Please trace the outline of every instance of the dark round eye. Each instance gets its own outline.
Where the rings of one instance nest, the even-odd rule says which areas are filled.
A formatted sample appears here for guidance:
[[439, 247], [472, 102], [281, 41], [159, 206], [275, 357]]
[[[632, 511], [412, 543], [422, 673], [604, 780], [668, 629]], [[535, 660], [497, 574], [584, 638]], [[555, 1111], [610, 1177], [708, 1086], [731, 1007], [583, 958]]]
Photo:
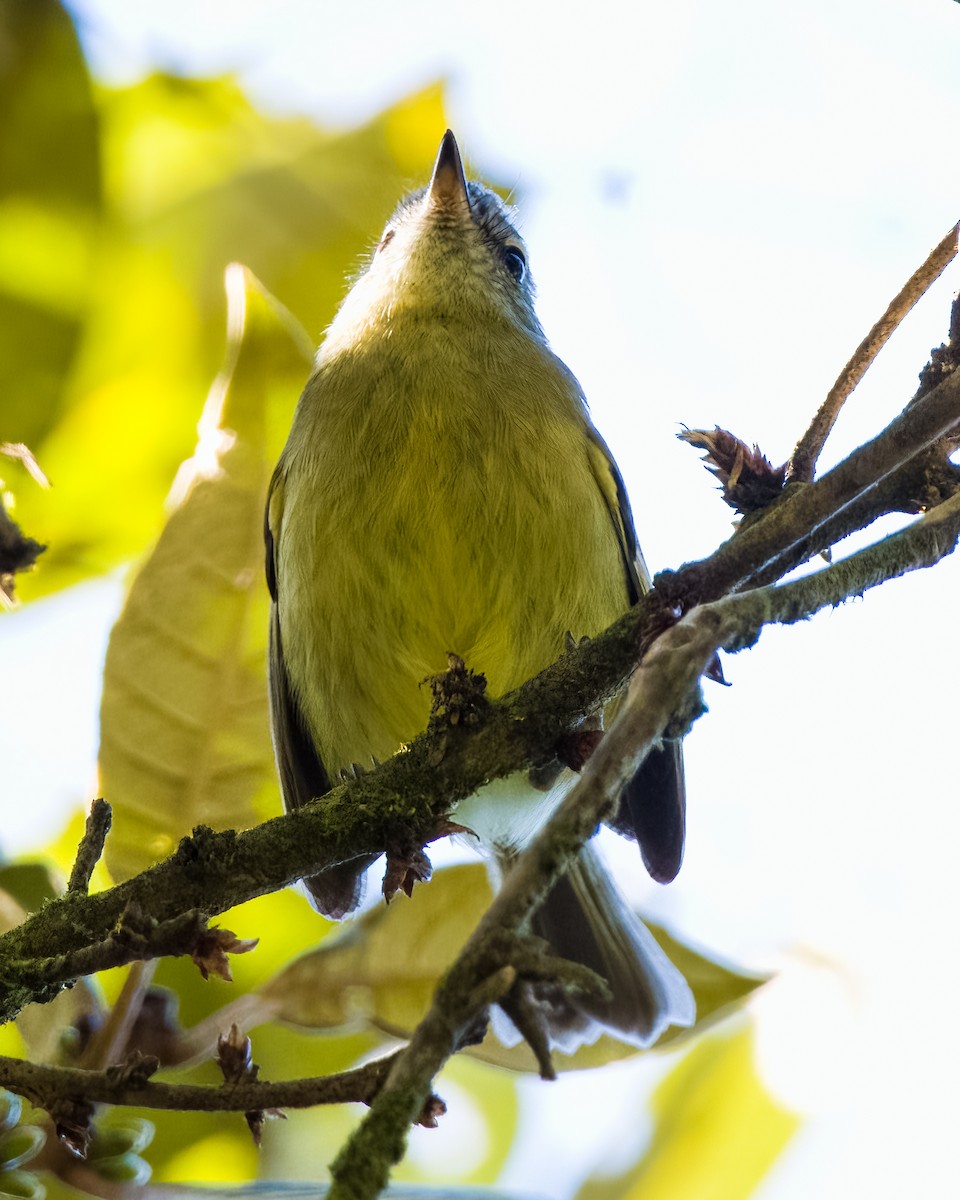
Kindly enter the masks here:
[[526, 270], [526, 260], [522, 250], [515, 246], [510, 245], [503, 248], [503, 259], [507, 268], [510, 273], [518, 283], [522, 281]]

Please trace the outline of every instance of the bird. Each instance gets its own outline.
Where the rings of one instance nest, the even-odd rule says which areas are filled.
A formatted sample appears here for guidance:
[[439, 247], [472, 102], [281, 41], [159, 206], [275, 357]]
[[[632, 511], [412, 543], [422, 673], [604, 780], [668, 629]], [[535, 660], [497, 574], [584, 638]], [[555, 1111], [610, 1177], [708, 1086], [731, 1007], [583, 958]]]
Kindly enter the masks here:
[[[490, 696], [501, 696], [556, 660], [570, 641], [596, 636], [651, 588], [620, 471], [592, 421], [578, 380], [550, 347], [538, 319], [528, 253], [511, 210], [491, 188], [466, 178], [456, 138], [445, 132], [429, 183], [403, 198], [325, 333], [269, 487], [265, 518], [266, 570], [271, 602], [268, 672], [271, 729], [284, 807], [295, 810], [324, 794], [350, 765], [388, 758], [426, 726], [430, 701], [422, 682], [444, 668], [451, 652], [485, 677]], [[696, 1006], [688, 984], [626, 902], [591, 840], [547, 899], [530, 928], [559, 956], [592, 968], [610, 985], [607, 997], [574, 995], [544, 985], [540, 999], [552, 1046], [568, 1052], [607, 1034], [634, 1046], [649, 1046], [669, 1027], [693, 1024]], [[681, 865], [685, 828], [685, 794], [680, 744], [667, 740], [651, 753], [625, 791], [611, 825], [638, 841], [649, 873], [660, 882], [672, 880]], [[576, 779], [559, 764], [546, 780], [529, 773], [490, 783], [457, 806], [455, 820], [479, 839], [496, 875], [503, 876]], [[357, 909], [369, 856], [331, 866], [304, 881], [313, 905], [324, 915], [339, 920]]]

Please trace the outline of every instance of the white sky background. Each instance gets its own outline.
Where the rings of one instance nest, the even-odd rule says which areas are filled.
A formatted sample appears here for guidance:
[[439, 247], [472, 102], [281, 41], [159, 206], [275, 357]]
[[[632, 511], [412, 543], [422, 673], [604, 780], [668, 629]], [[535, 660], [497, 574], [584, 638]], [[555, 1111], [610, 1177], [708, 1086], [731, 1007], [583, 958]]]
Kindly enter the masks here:
[[[439, 75], [448, 79], [450, 118], [468, 160], [516, 189], [546, 330], [583, 385], [626, 478], [645, 552], [653, 570], [706, 554], [729, 532], [729, 516], [695, 454], [674, 439], [679, 425], [727, 427], [782, 462], [846, 359], [901, 285], [960, 214], [960, 5], [949, 0], [813, 0], [790, 6], [764, 0], [566, 4], [474, 4], [207, 0], [74, 0], [93, 68], [108, 79], [132, 79], [155, 65], [204, 74], [237, 67], [257, 102], [347, 127]], [[688, 738], [689, 844], [684, 870], [670, 890], [645, 884], [631, 855], [617, 854], [625, 887], [685, 936], [751, 966], [782, 968], [779, 984], [757, 1004], [765, 1079], [778, 1095], [811, 1118], [759, 1193], [763, 1199], [941, 1194], [955, 1172], [952, 1107], [937, 1100], [960, 1074], [955, 1029], [946, 1001], [957, 994], [954, 849], [960, 840], [955, 787], [956, 700], [950, 666], [960, 567], [954, 559], [794, 629], [767, 631], [754, 651], [726, 661], [730, 690], [708, 685], [709, 714]], [[119, 586], [87, 585], [84, 604], [53, 599], [0, 624], [5, 691], [18, 697], [24, 724], [0, 729], [5, 767], [27, 821], [19, 832], [4, 819], [4, 847], [16, 851], [45, 841], [93, 768], [98, 670]], [[567, 1159], [550, 1113], [574, 1101], [581, 1111], [569, 1159], [623, 1166], [637, 1148], [611, 1123], [611, 1073], [535, 1088], [531, 1131], [510, 1167], [509, 1182], [562, 1198]], [[840, 419], [824, 467], [876, 432], [911, 396], [931, 346], [942, 341], [960, 270], [955, 263], [898, 332]], [[654, 1063], [617, 1078], [631, 1098], [659, 1071]], [[58, 761], [31, 743], [40, 726]], [[414, 1153], [432, 1157], [429, 1141], [417, 1137]]]

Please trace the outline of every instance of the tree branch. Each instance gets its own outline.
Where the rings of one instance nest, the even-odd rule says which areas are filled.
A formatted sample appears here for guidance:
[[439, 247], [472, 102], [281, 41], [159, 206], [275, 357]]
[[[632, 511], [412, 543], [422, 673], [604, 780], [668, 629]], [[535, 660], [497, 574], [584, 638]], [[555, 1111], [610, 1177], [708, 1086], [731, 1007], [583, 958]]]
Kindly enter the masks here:
[[809, 482], [813, 479], [818, 458], [846, 399], [850, 396], [882, 348], [903, 319], [956, 255], [960, 226], [955, 224], [903, 287], [858, 347], [834, 384], [795, 450], [788, 469], [787, 482]]
[[584, 768], [581, 778], [536, 839], [520, 855], [497, 896], [436, 991], [431, 1008], [393, 1064], [388, 1078], [366, 1117], [331, 1165], [333, 1183], [327, 1200], [373, 1200], [386, 1185], [391, 1167], [402, 1159], [408, 1129], [444, 1063], [454, 1053], [464, 1029], [476, 1018], [478, 990], [596, 827], [616, 803], [622, 789], [678, 711], [698, 708], [698, 682], [720, 648], [735, 652], [753, 644], [765, 623], [793, 623], [908, 571], [931, 565], [954, 550], [960, 530], [959, 494], [906, 529], [842, 561], [793, 583], [755, 590], [698, 607], [658, 640], [637, 670], [622, 711]]
[[112, 812], [110, 806], [102, 799], [94, 799], [85, 826], [85, 830], [78, 848], [77, 856], [67, 886], [67, 893], [86, 894], [93, 871], [103, 852], [105, 840], [112, 823]]
[[552, 761], [561, 736], [618, 692], [652, 642], [675, 620], [674, 610], [717, 599], [764, 571], [789, 569], [792, 556], [845, 508], [960, 421], [960, 372], [954, 372], [925, 397], [910, 405], [889, 427], [814, 484], [799, 485], [778, 504], [741, 528], [709, 558], [657, 576], [657, 588], [601, 636], [571, 652], [522, 687], [487, 708], [480, 728], [448, 727], [421, 735], [408, 749], [357, 780], [338, 787], [316, 803], [239, 834], [198, 827], [168, 860], [124, 883], [93, 896], [74, 891], [54, 901], [0, 939], [0, 1020], [11, 1018], [27, 1002], [49, 999], [77, 976], [161, 954], [193, 952], [189, 940], [215, 914], [337, 862], [427, 837], [451, 806], [489, 780]]
[[906, 407], [878, 436], [861, 446], [816, 482], [790, 486], [782, 498], [753, 521], [744, 521], [735, 534], [707, 559], [658, 575], [654, 581], [657, 590], [667, 599], [686, 607], [710, 601], [760, 579], [778, 578], [809, 556], [808, 546], [822, 541], [822, 530], [836, 523], [850, 506], [960, 423], [960, 372], [953, 372], [929, 393]]
[[223, 1084], [218, 1087], [154, 1082], [133, 1068], [115, 1067], [100, 1071], [45, 1065], [0, 1055], [0, 1085], [49, 1111], [65, 1100], [80, 1099], [90, 1102], [180, 1111], [235, 1112], [272, 1108], [303, 1108], [315, 1105], [354, 1102], [369, 1104], [382, 1085], [396, 1057], [394, 1053], [354, 1069], [336, 1074], [287, 1081], [267, 1082], [257, 1080]]

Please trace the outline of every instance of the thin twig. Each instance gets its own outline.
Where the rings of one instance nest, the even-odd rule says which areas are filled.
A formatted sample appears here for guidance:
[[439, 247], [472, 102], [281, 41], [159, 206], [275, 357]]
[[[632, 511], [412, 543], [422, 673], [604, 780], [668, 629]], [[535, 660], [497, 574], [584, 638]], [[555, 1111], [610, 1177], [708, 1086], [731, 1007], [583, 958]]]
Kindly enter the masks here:
[[779, 576], [796, 563], [790, 556], [794, 547], [808, 543], [816, 533], [857, 500], [960, 422], [960, 372], [954, 372], [925, 396], [907, 406], [878, 436], [862, 445], [815, 483], [794, 486], [782, 499], [750, 524], [745, 524], [708, 559], [685, 565], [676, 572], [663, 572], [654, 579], [656, 589], [667, 600], [686, 607], [713, 600], [753, 581], [760, 572], [766, 574], [775, 564]]
[[315, 1105], [353, 1102], [370, 1103], [385, 1079], [396, 1057], [396, 1052], [354, 1069], [332, 1075], [273, 1082], [257, 1081], [209, 1086], [130, 1080], [122, 1069], [99, 1071], [39, 1064], [0, 1055], [0, 1085], [47, 1109], [65, 1098], [80, 1097], [89, 1102], [179, 1111], [240, 1112], [263, 1108], [303, 1108]]
[[86, 894], [93, 871], [103, 852], [105, 840], [112, 824], [112, 811], [110, 806], [104, 799], [94, 799], [87, 818], [84, 833], [80, 841], [76, 858], [67, 886], [67, 894]]
[[809, 482], [813, 479], [818, 458], [844, 404], [899, 324], [956, 255], [960, 226], [955, 224], [906, 283], [858, 347], [840, 374], [797, 446], [788, 467], [787, 482]]
[[5, 442], [0, 444], [0, 455], [19, 461], [24, 468], [39, 486], [46, 488], [50, 487], [49, 481], [30, 449], [23, 443], [13, 443]]
[[90, 1070], [101, 1070], [121, 1060], [128, 1041], [142, 1010], [144, 1000], [156, 970], [157, 960], [136, 962], [132, 964], [117, 999], [103, 1024], [93, 1033], [79, 1060], [78, 1065]]
[[[757, 587], [774, 583], [789, 571], [851, 535], [866, 528], [881, 516], [894, 512], [912, 515], [934, 509], [960, 490], [960, 468], [950, 457], [960, 444], [960, 426], [960, 421], [921, 451], [911, 457], [817, 528], [815, 534], [796, 543], [761, 570], [749, 576], [744, 586]], [[947, 342], [931, 350], [930, 358], [920, 374], [920, 387], [907, 408], [918, 402], [960, 367], [960, 295], [952, 302]]]

